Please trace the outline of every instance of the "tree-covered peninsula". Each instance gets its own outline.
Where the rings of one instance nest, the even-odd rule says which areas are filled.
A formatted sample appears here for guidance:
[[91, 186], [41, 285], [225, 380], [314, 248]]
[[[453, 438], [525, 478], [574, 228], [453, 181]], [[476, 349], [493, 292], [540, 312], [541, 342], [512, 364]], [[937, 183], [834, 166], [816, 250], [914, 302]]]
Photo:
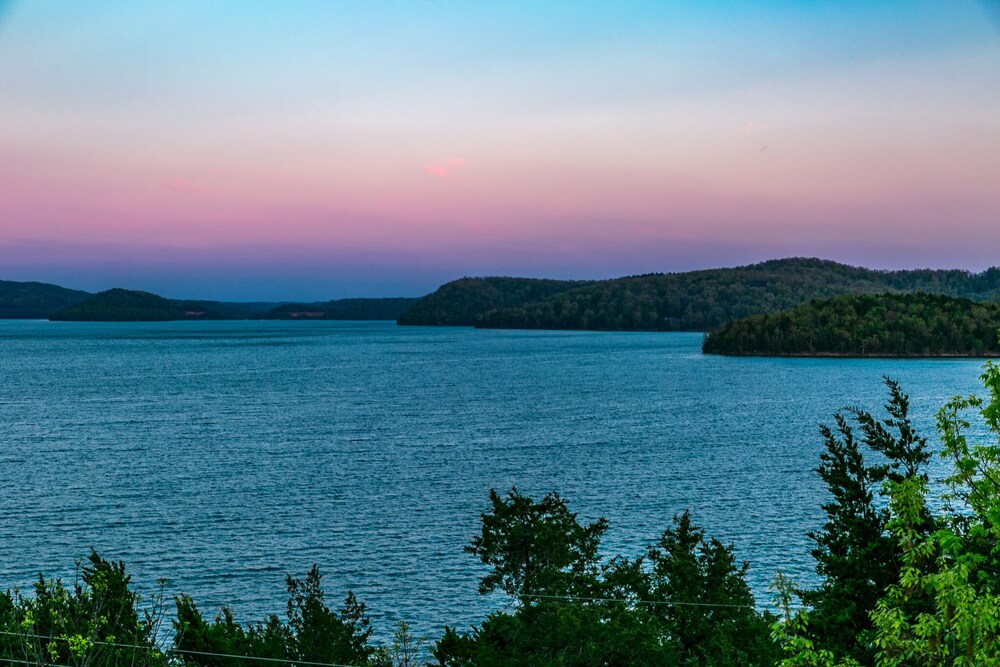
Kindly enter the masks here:
[[707, 333], [703, 343], [703, 352], [727, 355], [792, 356], [842, 356], [945, 357], [958, 356], [979, 357], [1000, 355], [997, 332], [1000, 327], [1000, 304], [975, 302], [969, 299], [922, 293], [907, 294], [847, 295], [825, 300], [813, 300], [780, 313], [760, 314], [732, 321]]
[[706, 330], [749, 315], [782, 311], [813, 299], [823, 299], [846, 294], [920, 291], [983, 300], [1000, 298], [1000, 269], [992, 268], [978, 274], [957, 270], [878, 271], [818, 259], [790, 258], [739, 267], [668, 274], [654, 274], [599, 281], [579, 282], [505, 278], [465, 278], [447, 284], [420, 300], [398, 323], [403, 324], [469, 326], [494, 328], [673, 331], [678, 330]]

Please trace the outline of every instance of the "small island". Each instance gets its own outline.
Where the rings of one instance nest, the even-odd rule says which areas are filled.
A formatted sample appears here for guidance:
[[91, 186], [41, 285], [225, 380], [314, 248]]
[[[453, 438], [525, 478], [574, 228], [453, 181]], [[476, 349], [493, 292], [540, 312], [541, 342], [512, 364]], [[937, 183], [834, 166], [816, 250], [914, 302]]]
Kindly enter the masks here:
[[702, 348], [704, 353], [741, 356], [880, 357], [999, 357], [998, 332], [1000, 325], [1000, 304], [925, 293], [887, 293], [874, 295], [848, 295], [822, 300], [813, 300], [782, 312], [755, 315], [729, 322], [707, 333]]

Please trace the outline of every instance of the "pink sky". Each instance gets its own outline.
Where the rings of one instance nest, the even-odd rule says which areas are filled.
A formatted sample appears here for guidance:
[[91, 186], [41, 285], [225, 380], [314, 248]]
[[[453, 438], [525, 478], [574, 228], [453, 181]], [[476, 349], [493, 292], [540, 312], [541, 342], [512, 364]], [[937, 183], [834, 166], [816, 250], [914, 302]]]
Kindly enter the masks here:
[[154, 4], [92, 12], [15, 2], [0, 27], [0, 278], [59, 280], [94, 289], [119, 279], [134, 287], [195, 288], [178, 270], [227, 286], [191, 296], [255, 297], [244, 284], [268, 286], [268, 298], [372, 293], [385, 289], [418, 294], [464, 272], [578, 276], [676, 270], [792, 255], [813, 255], [876, 266], [986, 266], [1000, 262], [1000, 35], [978, 4], [958, 2], [948, 6], [902, 4], [886, 38], [887, 9], [845, 12], [830, 25], [830, 11], [766, 8], [742, 13], [688, 9], [667, 17], [625, 4], [612, 15], [584, 18], [571, 6], [539, 14], [524, 6], [486, 17], [471, 9], [419, 17], [317, 5], [314, 17], [261, 9], [240, 14], [240, 26], [226, 24], [225, 2], [207, 11], [198, 3]]

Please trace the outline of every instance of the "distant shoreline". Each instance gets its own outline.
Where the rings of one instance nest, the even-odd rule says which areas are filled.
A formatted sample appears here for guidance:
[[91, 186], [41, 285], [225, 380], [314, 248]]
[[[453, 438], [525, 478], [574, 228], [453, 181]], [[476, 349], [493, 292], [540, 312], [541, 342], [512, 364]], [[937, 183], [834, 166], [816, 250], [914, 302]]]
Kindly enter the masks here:
[[848, 359], [911, 359], [915, 360], [926, 359], [944, 360], [951, 359], [995, 359], [1000, 358], [1000, 354], [947, 354], [943, 353], [933, 354], [864, 354], [842, 353], [738, 353], [704, 352], [702, 353], [709, 356], [731, 357], [782, 358], [825, 358]]

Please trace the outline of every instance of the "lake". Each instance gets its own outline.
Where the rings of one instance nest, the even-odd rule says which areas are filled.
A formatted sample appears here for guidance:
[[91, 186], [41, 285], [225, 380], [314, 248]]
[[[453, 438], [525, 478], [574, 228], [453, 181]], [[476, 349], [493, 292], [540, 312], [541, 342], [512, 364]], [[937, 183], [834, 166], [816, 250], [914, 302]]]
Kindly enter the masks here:
[[149, 590], [157, 577], [168, 577], [167, 594], [188, 593], [209, 613], [228, 603], [243, 622], [285, 610], [284, 575], [303, 576], [314, 562], [323, 572], [328, 601], [338, 602], [349, 588], [368, 604], [379, 637], [403, 618], [420, 633], [437, 636], [444, 624], [467, 628], [506, 601], [476, 594], [482, 566], [462, 549], [475, 534], [491, 487], [540, 495], [555, 489], [586, 519], [610, 519], [604, 553], [638, 556], [684, 508], [712, 535], [734, 544], [738, 558], [751, 561], [750, 580], [760, 603], [777, 568], [808, 584], [813, 576], [806, 531], [821, 526], [824, 490], [814, 471], [822, 445], [816, 426], [843, 405], [879, 408], [885, 397], [880, 378], [889, 373], [911, 394], [917, 420], [930, 435], [934, 411], [951, 394], [977, 392], [980, 361], [962, 360], [808, 359], [726, 358], [700, 354], [701, 334], [488, 331], [459, 328], [409, 328], [381, 322], [207, 322], [103, 324], [0, 320], [0, 587], [27, 586], [39, 575], [73, 577], [74, 563], [93, 547], [107, 557], [126, 561], [140, 589]]

